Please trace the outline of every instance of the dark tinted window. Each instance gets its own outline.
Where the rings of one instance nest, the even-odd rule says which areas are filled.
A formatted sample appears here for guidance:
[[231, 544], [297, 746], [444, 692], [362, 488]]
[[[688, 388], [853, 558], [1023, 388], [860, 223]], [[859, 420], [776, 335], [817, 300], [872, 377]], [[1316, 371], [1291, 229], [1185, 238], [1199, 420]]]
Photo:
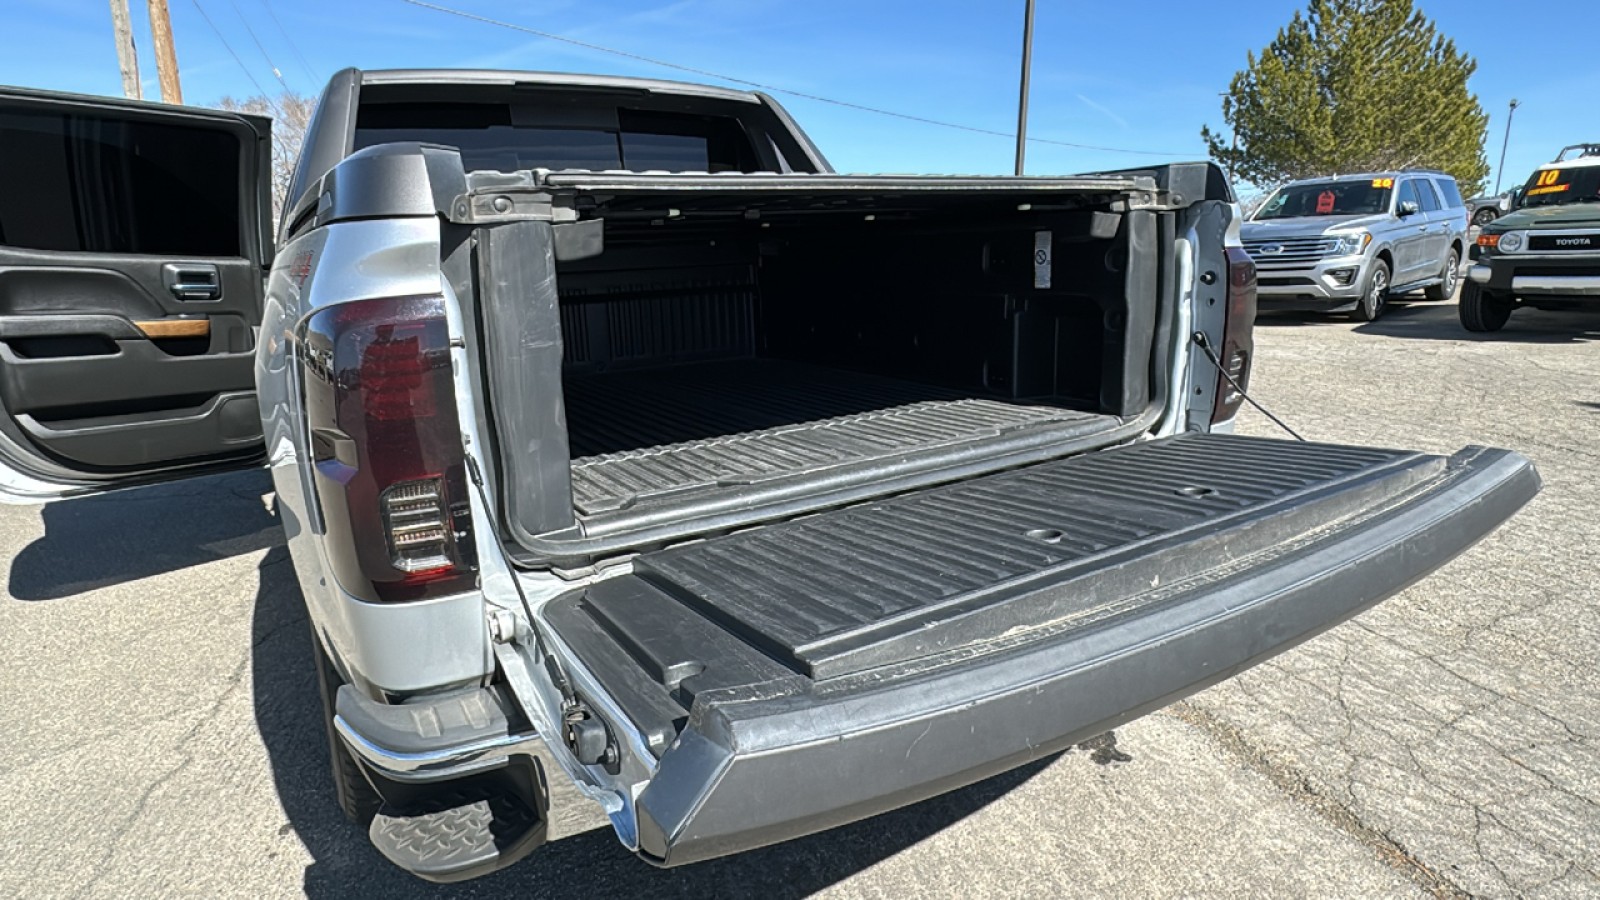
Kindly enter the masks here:
[[0, 244], [31, 249], [77, 252], [153, 254], [183, 256], [240, 256], [240, 146], [236, 137], [224, 131], [141, 121], [123, 121], [90, 115], [0, 109]]
[[1464, 204], [1457, 185], [1453, 178], [1441, 177], [1432, 180], [1441, 193], [1446, 207], [1453, 209], [1463, 208]]
[[354, 141], [354, 149], [400, 141], [420, 141], [459, 148], [467, 170], [506, 171], [536, 168], [592, 170], [746, 172], [760, 168], [746, 133], [736, 119], [724, 116], [617, 109], [567, 116], [555, 112], [542, 122], [539, 114], [500, 104], [448, 104], [416, 103], [371, 105], [361, 109]]
[[1408, 202], [1417, 204], [1420, 209], [1421, 205], [1414, 186], [1414, 180], [1410, 179], [1406, 179], [1401, 182], [1398, 191], [1397, 199], [1395, 210], [1398, 214], [1401, 205]]
[[1433, 212], [1441, 209], [1441, 203], [1429, 179], [1415, 179], [1414, 182], [1421, 205], [1422, 212]]
[[1542, 169], [1534, 172], [1522, 190], [1522, 197], [1518, 205], [1530, 207], [1585, 202], [1600, 202], [1600, 166], [1590, 166]]
[[554, 129], [515, 127], [508, 125], [488, 125], [479, 128], [439, 127], [416, 127], [357, 129], [354, 150], [385, 143], [414, 141], [454, 147], [461, 152], [464, 167], [470, 171], [510, 171], [540, 167], [555, 169], [619, 169], [623, 167], [616, 133], [576, 129]]

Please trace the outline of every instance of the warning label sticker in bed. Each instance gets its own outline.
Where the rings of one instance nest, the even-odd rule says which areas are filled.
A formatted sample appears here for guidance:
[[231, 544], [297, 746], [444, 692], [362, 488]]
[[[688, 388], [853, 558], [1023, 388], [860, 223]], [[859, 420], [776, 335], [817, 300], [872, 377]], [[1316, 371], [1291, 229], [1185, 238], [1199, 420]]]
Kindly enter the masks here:
[[1037, 231], [1035, 235], [1033, 259], [1034, 263], [1034, 288], [1039, 289], [1047, 289], [1051, 287], [1052, 263], [1051, 255], [1052, 235], [1051, 231]]

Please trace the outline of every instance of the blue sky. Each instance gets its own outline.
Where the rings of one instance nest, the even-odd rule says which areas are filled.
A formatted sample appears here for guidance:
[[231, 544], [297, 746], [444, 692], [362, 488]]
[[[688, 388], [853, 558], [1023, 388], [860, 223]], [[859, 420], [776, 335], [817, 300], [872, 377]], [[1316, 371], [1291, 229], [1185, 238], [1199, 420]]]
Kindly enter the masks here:
[[[798, 91], [1009, 133], [1014, 131], [1022, 3], [936, 0], [807, 0], [440, 0], [442, 5], [598, 44]], [[1285, 0], [1218, 3], [1038, 0], [1029, 135], [1069, 142], [1156, 152], [1170, 158], [1203, 158], [1200, 125], [1222, 126], [1218, 96], [1250, 50], [1262, 49], [1301, 3]], [[268, 58], [293, 90], [314, 94], [338, 67], [477, 67], [560, 70], [702, 80], [655, 66], [389, 0], [169, 0], [186, 101], [199, 104], [281, 88]], [[1600, 95], [1600, 61], [1587, 40], [1560, 38], [1600, 30], [1600, 4], [1429, 0], [1418, 4], [1480, 64], [1470, 85], [1490, 113], [1489, 162], [1497, 164], [1508, 99], [1519, 98], [1506, 164], [1508, 187], [1567, 143], [1600, 138], [1600, 106], [1582, 99]], [[1008, 173], [1013, 151], [1011, 139], [941, 128], [778, 94], [841, 171]], [[7, 0], [0, 21], [0, 83], [89, 93], [121, 94], [107, 0]], [[1033, 144], [1028, 151], [1029, 173], [1062, 173], [1146, 164], [1162, 157]], [[147, 98], [158, 96], [144, 1], [130, 0]], [[1517, 36], [1541, 21], [1561, 22], [1557, 37], [1536, 42]]]

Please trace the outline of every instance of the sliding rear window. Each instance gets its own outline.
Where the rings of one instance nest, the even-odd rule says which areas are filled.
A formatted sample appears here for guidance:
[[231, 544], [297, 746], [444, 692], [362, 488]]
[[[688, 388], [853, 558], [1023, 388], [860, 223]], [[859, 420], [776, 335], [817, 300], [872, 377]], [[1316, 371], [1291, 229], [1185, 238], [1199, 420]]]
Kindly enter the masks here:
[[509, 171], [532, 168], [688, 172], [750, 172], [762, 169], [745, 130], [737, 119], [725, 116], [615, 108], [575, 110], [488, 104], [405, 103], [372, 105], [361, 108], [354, 138], [354, 149], [400, 141], [419, 141], [458, 148], [468, 171]]

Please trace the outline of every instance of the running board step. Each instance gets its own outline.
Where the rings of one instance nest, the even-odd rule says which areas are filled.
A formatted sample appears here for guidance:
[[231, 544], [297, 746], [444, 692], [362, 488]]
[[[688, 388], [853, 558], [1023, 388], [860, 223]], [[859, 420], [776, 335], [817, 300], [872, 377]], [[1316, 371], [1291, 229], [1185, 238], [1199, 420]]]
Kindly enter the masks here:
[[548, 803], [541, 773], [536, 773], [533, 784], [514, 784], [512, 778], [474, 780], [446, 789], [429, 791], [403, 806], [385, 803], [371, 822], [368, 835], [375, 848], [394, 864], [429, 882], [450, 883], [481, 877], [519, 861], [545, 842], [548, 825]]

